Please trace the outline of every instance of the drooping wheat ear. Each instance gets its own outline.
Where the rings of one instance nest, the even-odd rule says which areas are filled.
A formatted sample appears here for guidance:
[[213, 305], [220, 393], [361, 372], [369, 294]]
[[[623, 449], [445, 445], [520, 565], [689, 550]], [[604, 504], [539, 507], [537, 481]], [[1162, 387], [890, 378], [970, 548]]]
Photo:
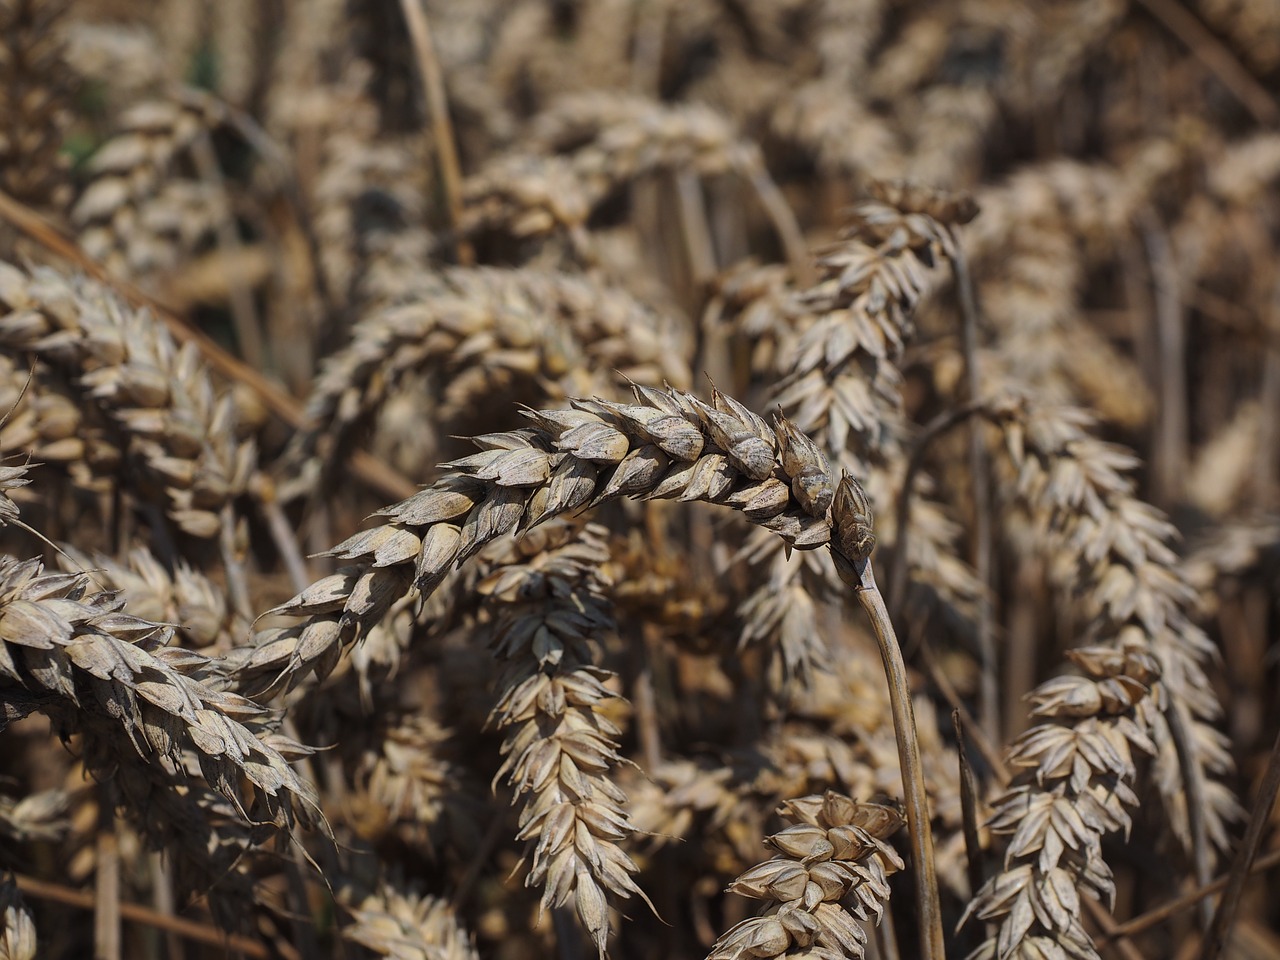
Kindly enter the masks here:
[[63, 39], [59, 28], [69, 0], [7, 0], [0, 4], [0, 189], [20, 200], [38, 206], [60, 206], [65, 202], [67, 163], [59, 154], [68, 115], [73, 75], [63, 59]]
[[605, 684], [614, 675], [597, 667], [600, 637], [616, 630], [602, 569], [609, 559], [606, 529], [591, 525], [569, 543], [519, 564], [499, 568], [478, 586], [496, 617], [490, 645], [503, 664], [496, 688], [501, 692], [490, 719], [493, 726], [507, 734], [501, 749], [506, 758], [497, 775], [512, 785], [520, 810], [518, 839], [527, 840], [531, 864], [525, 885], [542, 888], [541, 906], [544, 910], [572, 903], [603, 959], [610, 930], [607, 895], [645, 898], [632, 876], [638, 868], [618, 844], [634, 832], [612, 772], [622, 761], [618, 740], [620, 731], [602, 712], [609, 702], [618, 698]]
[[225, 591], [184, 561], [178, 559], [172, 574], [144, 547], [137, 547], [129, 552], [126, 564], [99, 553], [87, 555], [69, 545], [63, 545], [63, 559], [73, 565], [72, 572], [86, 571], [103, 589], [119, 591], [132, 614], [146, 620], [174, 625], [176, 635], [187, 648], [205, 649], [216, 656], [242, 641], [247, 625], [229, 605]]
[[795, 269], [802, 274], [807, 266], [804, 241], [794, 217], [771, 179], [758, 145], [741, 137], [728, 120], [709, 107], [696, 104], [669, 105], [641, 97], [613, 92], [590, 92], [565, 97], [533, 119], [526, 148], [532, 152], [567, 155], [587, 205], [592, 209], [619, 187], [655, 171], [683, 171], [708, 176], [730, 173], [742, 178], [757, 195]]
[[[867, 201], [855, 207], [845, 240], [818, 257], [818, 280], [811, 288], [781, 295], [772, 281], [757, 288], [766, 303], [784, 314], [774, 324], [780, 381], [772, 400], [790, 415], [799, 431], [812, 437], [830, 461], [868, 480], [868, 491], [881, 504], [890, 503], [903, 462], [899, 359], [905, 343], [912, 334], [912, 313], [918, 300], [940, 280], [939, 261], [953, 255], [955, 240], [948, 228], [927, 211], [961, 222], [974, 214], [967, 206], [900, 187], [883, 185], [884, 200]], [[803, 678], [823, 656], [813, 596], [839, 589], [834, 571], [821, 556], [806, 557], [803, 563], [786, 563], [774, 545], [756, 536], [749, 548], [756, 562], [772, 562], [767, 580], [743, 605], [744, 641], [763, 641], [780, 652], [788, 673]], [[964, 565], [948, 562], [956, 532], [936, 505], [922, 498], [914, 501], [913, 522], [920, 535], [912, 538], [910, 561], [914, 580], [928, 585], [944, 600], [963, 610], [978, 593], [977, 583]], [[892, 541], [897, 532], [882, 525], [880, 533]], [[761, 324], [747, 312], [744, 321]]]
[[429, 596], [452, 567], [468, 559], [490, 541], [566, 513], [621, 496], [715, 502], [732, 507], [798, 549], [813, 550], [830, 542], [841, 543], [858, 518], [832, 509], [835, 486], [814, 446], [794, 441], [783, 420], [772, 427], [738, 403], [714, 390], [711, 404], [671, 388], [664, 391], [636, 385], [634, 404], [574, 400], [570, 409], [526, 412], [534, 426], [476, 438], [480, 452], [445, 465], [451, 470], [429, 488], [381, 512], [389, 521], [352, 537], [328, 553], [353, 564], [316, 583], [270, 613], [308, 618], [299, 625], [265, 630], [255, 639], [254, 648], [238, 654], [237, 673], [242, 687], [276, 689], [292, 687], [313, 671], [325, 676], [337, 662], [343, 648], [360, 639], [410, 589]]
[[[309, 148], [319, 151], [319, 166], [310, 197], [322, 277], [330, 304], [339, 309], [391, 301], [415, 288], [436, 242], [426, 223], [431, 186], [428, 142], [419, 134], [388, 135], [380, 131], [381, 112], [366, 90], [371, 80], [369, 66], [361, 60], [349, 63], [337, 82], [301, 94], [308, 109], [300, 116], [311, 129], [304, 131], [306, 138], [320, 141]], [[308, 148], [305, 138], [299, 149]]]
[[192, 252], [203, 241], [212, 237], [219, 221], [227, 216], [227, 198], [221, 186], [188, 174], [178, 168], [199, 140], [228, 120], [225, 106], [211, 96], [187, 90], [169, 100], [146, 102], [123, 114], [120, 131], [95, 154], [89, 165], [92, 178], [73, 205], [71, 216], [84, 251], [115, 275], [128, 278], [143, 277], [173, 265], [184, 252]]
[[0, 430], [0, 455], [20, 454], [46, 465], [52, 464], [65, 471], [73, 484], [80, 489], [102, 492], [112, 489], [123, 458], [114, 428], [100, 412], [85, 406], [77, 391], [47, 364], [26, 362], [24, 358], [0, 355], [0, 410], [8, 411]]
[[1091, 621], [1090, 633], [1101, 641], [1140, 640], [1158, 663], [1164, 691], [1161, 711], [1143, 715], [1150, 725], [1144, 732], [1157, 744], [1156, 780], [1172, 829], [1187, 850], [1203, 848], [1192, 836], [1200, 817], [1207, 840], [1220, 850], [1228, 843], [1226, 823], [1237, 815], [1238, 805], [1229, 788], [1218, 779], [1233, 768], [1226, 738], [1210, 724], [1223, 712], [1203, 666], [1213, 655], [1213, 644], [1194, 621], [1198, 597], [1181, 575], [1170, 543], [1176, 531], [1162, 513], [1136, 497], [1130, 472], [1137, 463], [1130, 451], [1102, 442], [1090, 434], [1091, 416], [1075, 407], [1013, 407], [1000, 419], [1014, 473], [1001, 478], [1005, 496], [1023, 504], [1032, 513], [1035, 533], [1047, 543], [1052, 563], [1050, 573], [1056, 583], [1082, 599]]
[[887, 877], [905, 866], [886, 840], [902, 826], [902, 819], [894, 809], [874, 804], [861, 804], [829, 790], [824, 796], [814, 795], [784, 802], [777, 812], [792, 824], [765, 840], [778, 854], [741, 875], [727, 888], [731, 892], [770, 903], [764, 915], [739, 922], [713, 945], [707, 960], [740, 960], [794, 956], [863, 958], [868, 936], [859, 921], [879, 921], [889, 894]]
[[1227, 578], [1242, 578], [1274, 567], [1280, 559], [1280, 516], [1269, 513], [1257, 512], [1247, 516], [1222, 522], [1183, 560], [1181, 567], [1184, 577], [1202, 599], [1207, 613], [1213, 613], [1219, 601], [1219, 580]]
[[479, 960], [472, 939], [462, 927], [451, 906], [440, 898], [422, 895], [385, 883], [377, 892], [364, 898], [358, 906], [351, 909], [353, 923], [343, 928], [343, 938], [373, 951], [376, 955], [403, 960]]
[[1148, 733], [1161, 707], [1162, 687], [1157, 685], [1160, 670], [1139, 627], [1129, 626], [1122, 631], [1115, 647], [1083, 647], [1067, 653], [1085, 676], [1060, 676], [1041, 685], [1031, 694], [1032, 714], [1046, 719], [1021, 735], [1008, 750], [1008, 762], [1018, 771], [1007, 793], [999, 800], [990, 826], [994, 833], [1010, 836], [1003, 869], [987, 881], [968, 906], [964, 917], [993, 922], [998, 930], [970, 957], [980, 960], [1057, 957], [1097, 960], [1097, 951], [1081, 923], [1080, 893], [1110, 902], [1115, 894], [1111, 871], [1102, 857], [1101, 844], [1105, 835], [1130, 828], [1129, 808], [1136, 807], [1134, 747], [1149, 754], [1157, 750]]
[[108, 775], [120, 757], [141, 756], [169, 786], [185, 769], [185, 755], [195, 758], [200, 775], [244, 816], [284, 826], [316, 804], [314, 790], [295, 774], [281, 750], [297, 756], [306, 751], [271, 732], [264, 709], [238, 695], [220, 690], [209, 660], [192, 652], [166, 646], [171, 629], [123, 613], [123, 603], [115, 594], [90, 592], [87, 574], [46, 574], [41, 563], [0, 558], [0, 666], [6, 710], [12, 718], [37, 710], [48, 713], [65, 735], [78, 732], [99, 746], [84, 755], [102, 775]]
[[536, 239], [563, 232], [572, 252], [579, 262], [592, 263], [593, 254], [586, 224], [598, 199], [589, 193], [572, 158], [536, 154], [504, 153], [496, 156], [463, 183], [464, 209], [460, 228], [468, 237], [486, 233], [499, 233], [518, 240]]
[[423, 290], [405, 302], [375, 310], [357, 325], [350, 344], [324, 364], [307, 404], [307, 426], [290, 449], [290, 462], [300, 464], [301, 484], [311, 484], [348, 449], [353, 433], [370, 422], [408, 376], [439, 371], [444, 377], [434, 421], [443, 425], [462, 412], [473, 413], [493, 392], [518, 377], [536, 378], [553, 402], [574, 394], [617, 392], [611, 371], [639, 383], [671, 382], [686, 387], [690, 378], [688, 368], [670, 347], [669, 326], [624, 291], [606, 287], [585, 278], [531, 270], [481, 269], [445, 269], [431, 290]]
[[28, 272], [0, 262], [0, 350], [28, 359], [36, 358], [63, 372], [80, 394], [81, 402], [99, 409], [126, 434], [125, 455], [142, 494], [164, 499], [168, 516], [186, 532], [199, 537], [214, 537], [222, 527], [218, 511], [246, 489], [257, 462], [255, 445], [237, 436], [237, 416], [230, 393], [219, 393], [194, 343], [178, 347], [166, 329], [149, 313], [128, 308], [103, 286], [84, 278], [69, 279], [46, 267]]
[[25, 903], [12, 876], [7, 874], [0, 882], [0, 960], [35, 960], [38, 941], [34, 918]]

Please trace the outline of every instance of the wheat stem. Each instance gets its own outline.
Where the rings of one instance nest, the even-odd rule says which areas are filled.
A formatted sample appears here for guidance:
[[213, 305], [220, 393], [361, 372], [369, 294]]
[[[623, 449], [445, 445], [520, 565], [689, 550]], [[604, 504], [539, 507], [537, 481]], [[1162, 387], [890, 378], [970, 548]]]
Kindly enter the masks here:
[[897, 637], [882, 595], [877, 587], [870, 560], [865, 558], [853, 564], [856, 580], [851, 582], [843, 565], [837, 565], [843, 578], [854, 587], [857, 598], [869, 620], [879, 648], [886, 676], [902, 775], [905, 807], [914, 865], [914, 881], [924, 958], [928, 960], [945, 960], [945, 942], [924, 776], [917, 731], [906, 670]]

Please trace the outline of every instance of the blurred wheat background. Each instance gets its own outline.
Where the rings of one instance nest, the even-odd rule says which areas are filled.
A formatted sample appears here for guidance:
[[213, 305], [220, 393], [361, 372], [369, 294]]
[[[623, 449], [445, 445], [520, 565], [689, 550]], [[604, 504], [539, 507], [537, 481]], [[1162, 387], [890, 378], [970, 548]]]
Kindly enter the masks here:
[[0, 958], [685, 959], [1280, 958], [1280, 835], [1271, 830], [1280, 775], [1276, 592], [1280, 563], [1280, 3], [1260, 0], [0, 0]]

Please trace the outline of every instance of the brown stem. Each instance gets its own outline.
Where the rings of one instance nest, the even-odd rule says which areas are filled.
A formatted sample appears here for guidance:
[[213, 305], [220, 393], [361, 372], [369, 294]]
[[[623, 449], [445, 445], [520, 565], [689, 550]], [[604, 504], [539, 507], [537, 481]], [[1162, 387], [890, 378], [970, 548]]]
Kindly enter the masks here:
[[1270, 126], [1280, 119], [1280, 108], [1272, 96], [1216, 37], [1176, 0], [1137, 0], [1149, 12], [1190, 49], [1194, 56], [1202, 62], [1255, 118], [1261, 125]]
[[1214, 960], [1221, 955], [1234, 921], [1245, 882], [1260, 845], [1280, 788], [1280, 735], [1278, 735], [1269, 757], [1268, 765], [1247, 827], [1244, 840], [1233, 863], [1222, 899], [1218, 906], [1210, 932], [1203, 945], [1201, 960]]
[[[1210, 896], [1223, 890], [1232, 880], [1234, 873], [1228, 873], [1218, 877], [1212, 882], [1116, 926], [1115, 930], [1101, 937], [1102, 942], [1117, 937], [1138, 934], [1184, 913], [1190, 907]], [[1267, 870], [1280, 865], [1280, 851], [1273, 851], [1255, 860], [1249, 869], [1250, 874]]]
[[107, 787], [100, 787], [98, 791], [99, 819], [96, 841], [94, 909], [94, 960], [121, 960], [121, 937], [120, 860], [113, 805], [107, 795]]
[[[269, 960], [274, 955], [263, 945], [244, 936], [225, 933], [210, 925], [163, 914], [139, 904], [120, 902], [119, 909], [121, 918], [146, 925], [162, 931], [174, 932], [187, 939], [209, 944], [240, 953], [255, 960]], [[24, 895], [50, 901], [85, 910], [94, 910], [94, 895], [58, 884], [15, 873], [15, 882]]]
[[462, 207], [462, 181], [455, 140], [449, 114], [443, 75], [435, 50], [427, 16], [420, 0], [401, 0], [401, 7], [410, 35], [421, 74], [432, 125], [433, 136], [445, 195], [451, 231], [456, 240], [457, 261], [465, 267], [475, 264], [475, 255], [470, 243], [461, 233]]
[[977, 813], [977, 790], [975, 777], [969, 761], [965, 741], [965, 730], [959, 709], [952, 711], [952, 720], [957, 739], [957, 754], [959, 767], [960, 793], [962, 813], [962, 824], [966, 853], [966, 875], [972, 891], [978, 891], [984, 883], [982, 859], [983, 854], [979, 831]]
[[882, 595], [877, 587], [870, 561], [864, 558], [854, 564], [858, 582], [852, 584], [876, 637], [886, 675], [903, 782], [904, 802], [914, 864], [914, 878], [923, 957], [927, 960], [945, 960], [945, 940], [933, 849], [933, 842], [917, 731], [907, 674], [900, 647]]

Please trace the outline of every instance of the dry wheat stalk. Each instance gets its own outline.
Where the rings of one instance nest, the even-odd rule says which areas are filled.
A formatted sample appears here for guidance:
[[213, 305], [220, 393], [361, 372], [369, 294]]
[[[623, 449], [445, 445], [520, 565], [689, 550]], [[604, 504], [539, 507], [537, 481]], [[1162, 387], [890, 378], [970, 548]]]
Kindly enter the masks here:
[[424, 289], [411, 299], [373, 311], [356, 326], [350, 345], [324, 363], [307, 405], [308, 428], [295, 439], [290, 455], [299, 483], [312, 484], [347, 451], [353, 433], [373, 419], [409, 376], [438, 370], [445, 374], [434, 398], [437, 424], [445, 425], [460, 412], [475, 413], [476, 406], [513, 378], [535, 378], [553, 401], [578, 393], [615, 393], [608, 370], [640, 383], [670, 382], [686, 387], [690, 378], [686, 365], [664, 345], [671, 339], [670, 325], [621, 290], [608, 288], [585, 278], [533, 270], [459, 269], [442, 270], [431, 289]]
[[366, 897], [356, 906], [351, 908], [352, 923], [342, 929], [344, 939], [363, 946], [378, 955], [403, 960], [477, 960], [478, 956], [470, 936], [463, 930], [449, 903], [436, 897], [426, 896], [385, 883], [377, 892]]
[[829, 791], [824, 795], [812, 795], [784, 802], [777, 812], [792, 824], [765, 840], [779, 852], [771, 859], [743, 873], [728, 887], [728, 891], [770, 903], [766, 914], [740, 922], [713, 944], [707, 960], [740, 960], [804, 955], [819, 960], [862, 959], [867, 937], [859, 921], [880, 920], [889, 892], [887, 875], [903, 868], [903, 862], [886, 840], [902, 826], [901, 816], [892, 808], [871, 804], [858, 804], [846, 796]]
[[205, 538], [216, 536], [222, 526], [219, 511], [246, 488], [257, 462], [254, 444], [237, 436], [236, 412], [230, 394], [220, 394], [194, 344], [178, 347], [166, 329], [148, 313], [127, 308], [102, 286], [83, 278], [70, 280], [45, 267], [26, 272], [0, 262], [0, 349], [43, 361], [68, 375], [82, 400], [107, 414], [127, 436], [127, 463], [137, 471], [144, 495], [149, 489], [164, 497], [168, 514], [186, 533]]
[[1157, 750], [1148, 734], [1160, 708], [1159, 669], [1140, 628], [1131, 625], [1122, 631], [1115, 647], [1083, 647], [1068, 654], [1085, 676], [1060, 676], [1041, 685], [1030, 696], [1033, 715], [1046, 719], [1021, 735], [1008, 750], [1008, 763], [1018, 773], [998, 803], [990, 827], [995, 833], [1010, 836], [1002, 871], [991, 877], [967, 908], [965, 916], [995, 923], [997, 930], [972, 957], [978, 960], [1067, 957], [1095, 960], [1099, 955], [1081, 923], [1080, 894], [1110, 902], [1115, 895], [1112, 875], [1101, 854], [1103, 836], [1131, 828], [1130, 809], [1139, 803], [1132, 786], [1137, 774], [1132, 748], [1151, 754]]
[[68, 120], [72, 77], [63, 58], [62, 21], [68, 5], [67, 0], [4, 0], [0, 5], [0, 189], [21, 200], [40, 206], [61, 206], [65, 201], [67, 163], [59, 156], [64, 128]]
[[533, 427], [476, 438], [481, 452], [447, 464], [451, 471], [426, 490], [382, 512], [390, 522], [356, 535], [329, 552], [331, 556], [356, 563], [319, 582], [270, 613], [307, 617], [303, 624], [264, 631], [237, 667], [242, 686], [291, 687], [312, 671], [328, 674], [344, 647], [361, 638], [410, 588], [428, 596], [452, 568], [501, 535], [522, 530], [558, 515], [620, 496], [707, 501], [729, 505], [800, 550], [812, 550], [831, 542], [845, 551], [856, 522], [852, 515], [830, 512], [834, 488], [820, 453], [778, 420], [776, 430], [733, 400], [715, 391], [710, 405], [682, 392], [635, 386], [635, 404], [576, 400], [568, 410], [528, 411]]
[[604, 716], [604, 708], [618, 697], [605, 686], [613, 674], [593, 665], [598, 656], [599, 637], [616, 630], [601, 568], [608, 562], [607, 531], [591, 524], [566, 545], [536, 555], [527, 563], [500, 567], [478, 586], [496, 620], [489, 645], [503, 664], [497, 683], [499, 697], [489, 722], [507, 735], [501, 750], [506, 758], [496, 776], [511, 784], [520, 810], [518, 839], [526, 840], [530, 867], [525, 886], [542, 887], [542, 910], [573, 904], [581, 921], [604, 958], [610, 926], [607, 896], [646, 898], [633, 879], [637, 867], [619, 845], [635, 831], [623, 806], [626, 798], [610, 775], [623, 761], [619, 749], [620, 730]]

